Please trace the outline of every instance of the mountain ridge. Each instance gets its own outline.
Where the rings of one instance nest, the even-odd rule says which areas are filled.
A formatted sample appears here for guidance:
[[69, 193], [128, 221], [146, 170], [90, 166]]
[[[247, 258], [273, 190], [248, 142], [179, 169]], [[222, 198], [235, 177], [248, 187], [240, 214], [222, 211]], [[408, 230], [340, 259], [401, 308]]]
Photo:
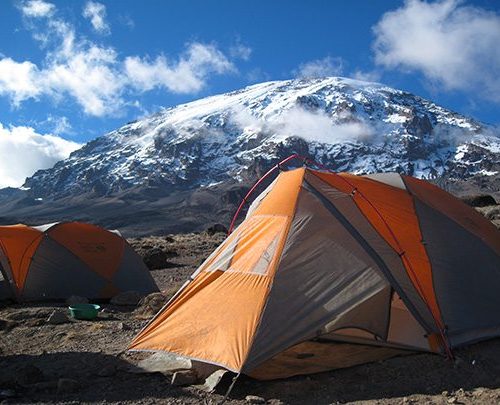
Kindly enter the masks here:
[[[27, 207], [35, 207], [46, 219], [65, 214], [63, 200], [67, 207], [66, 214], [74, 213], [71, 207], [80, 206], [81, 216], [95, 219], [107, 225], [111, 224], [109, 211], [103, 214], [102, 206], [113, 206], [115, 217], [120, 206], [130, 205], [144, 213], [158, 208], [161, 200], [165, 204], [160, 210], [163, 216], [184, 215], [194, 218], [186, 222], [186, 218], [169, 219], [172, 223], [183, 222], [183, 226], [161, 228], [177, 230], [194, 230], [227, 217], [246, 187], [272, 165], [293, 153], [298, 153], [321, 163], [335, 171], [348, 171], [357, 174], [394, 171], [432, 180], [443, 185], [470, 179], [495, 177], [500, 171], [500, 140], [494, 128], [446, 109], [415, 95], [380, 84], [335, 77], [308, 79], [266, 82], [170, 108], [124, 126], [90, 142], [50, 169], [38, 171], [23, 184], [24, 193], [18, 204], [0, 195], [0, 216], [25, 216]], [[196, 208], [198, 200], [207, 200], [202, 209]], [[114, 221], [127, 227], [127, 221]], [[85, 201], [93, 201], [85, 209]], [[184, 196], [181, 202], [176, 196]], [[184, 203], [184, 211], [178, 209]]]

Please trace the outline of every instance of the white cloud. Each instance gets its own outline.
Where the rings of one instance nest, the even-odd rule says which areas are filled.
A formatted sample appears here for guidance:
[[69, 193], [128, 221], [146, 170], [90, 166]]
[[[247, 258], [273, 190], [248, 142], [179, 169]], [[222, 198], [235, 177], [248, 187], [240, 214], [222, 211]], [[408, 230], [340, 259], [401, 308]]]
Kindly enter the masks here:
[[299, 107], [296, 107], [286, 112], [277, 124], [279, 131], [284, 135], [297, 136], [309, 141], [313, 141], [331, 143], [348, 140], [355, 140], [372, 137], [374, 131], [367, 125], [361, 122], [334, 123], [330, 117], [323, 112], [311, 112]]
[[67, 117], [63, 116], [57, 116], [49, 115], [47, 119], [43, 122], [53, 128], [52, 129], [51, 132], [57, 135], [68, 134], [72, 134], [73, 130], [72, 126]]
[[123, 104], [121, 97], [123, 85], [122, 79], [114, 66], [116, 62], [116, 52], [110, 48], [102, 48], [93, 45], [88, 49], [72, 50], [68, 56], [60, 61], [56, 60], [41, 73], [46, 92], [60, 97], [64, 94], [69, 94], [82, 106], [86, 114], [96, 116], [110, 115], [120, 109]]
[[340, 76], [343, 72], [344, 66], [344, 62], [342, 58], [328, 56], [322, 59], [313, 60], [306, 63], [301, 64], [298, 69], [294, 72], [295, 76], [302, 78], [315, 78], [333, 76]]
[[357, 70], [350, 76], [355, 79], [357, 80], [371, 82], [376, 82], [380, 80], [381, 76], [380, 72], [376, 71], [365, 71]]
[[32, 127], [17, 126], [6, 128], [0, 123], [0, 157], [0, 187], [20, 187], [24, 182], [26, 177], [33, 175], [36, 170], [52, 167], [56, 162], [69, 156], [71, 152], [79, 148], [81, 145], [77, 143], [65, 140], [59, 137], [52, 135], [43, 135], [36, 133]]
[[0, 59], [0, 95], [5, 95], [9, 97], [13, 105], [18, 107], [21, 102], [30, 98], [36, 98], [42, 91], [37, 80], [39, 72], [37, 66], [28, 61], [19, 63], [9, 58]]
[[[174, 93], [194, 93], [204, 88], [211, 76], [237, 72], [234, 64], [215, 45], [196, 42], [187, 45], [186, 49], [177, 59], [168, 59], [164, 56], [159, 56], [151, 61], [137, 56], [120, 57], [114, 48], [98, 45], [87, 39], [78, 37], [73, 26], [55, 15], [57, 11], [52, 5], [50, 17], [36, 24], [31, 22], [27, 27], [32, 30], [33, 38], [41, 43], [42, 49], [47, 50], [45, 60], [37, 65], [30, 61], [16, 61], [8, 57], [0, 57], [0, 95], [9, 97], [13, 105], [17, 107], [24, 101], [31, 98], [36, 99], [45, 96], [57, 102], [63, 102], [70, 98], [81, 106], [85, 114], [95, 116], [119, 115], [123, 109], [135, 105], [127, 100], [128, 96], [157, 88], [161, 88]], [[99, 3], [89, 2], [93, 11], [99, 10]], [[93, 20], [90, 10], [88, 16]], [[26, 7], [32, 3], [24, 3]]]
[[247, 81], [251, 83], [255, 83], [267, 81], [271, 80], [271, 75], [266, 72], [260, 68], [255, 68], [246, 73], [245, 77]]
[[135, 23], [133, 19], [127, 14], [122, 14], [118, 15], [118, 20], [121, 24], [125, 26], [131, 30], [135, 28]]
[[163, 56], [157, 57], [154, 61], [150, 61], [137, 57], [127, 57], [124, 63], [126, 75], [134, 87], [141, 91], [147, 91], [157, 87], [162, 87], [176, 93], [186, 93], [197, 92], [203, 88], [209, 75], [213, 73], [221, 74], [235, 71], [234, 65], [215, 46], [198, 43], [191, 43], [178, 61], [171, 63]]
[[55, 11], [55, 6], [51, 3], [46, 2], [42, 0], [31, 0], [20, 4], [20, 8], [24, 16], [31, 18], [35, 18], [50, 17]]
[[238, 58], [246, 61], [249, 60], [253, 50], [239, 41], [229, 49], [229, 53], [231, 57], [236, 58]]
[[431, 3], [418, 0], [407, 0], [401, 8], [385, 14], [374, 28], [375, 37], [374, 50], [377, 63], [388, 68], [400, 68], [422, 72], [430, 80], [448, 90], [475, 91], [480, 96], [500, 103], [500, 54], [499, 50], [500, 36], [500, 15], [477, 7], [465, 6], [460, 0], [443, 0]]
[[361, 121], [352, 121], [336, 123], [324, 111], [309, 111], [297, 106], [286, 111], [276, 120], [270, 121], [259, 118], [251, 114], [248, 110], [241, 108], [235, 108], [232, 112], [232, 121], [241, 129], [245, 131], [258, 132], [272, 132], [280, 135], [284, 137], [294, 136], [302, 138], [308, 141], [313, 141], [326, 143], [330, 143], [346, 141], [367, 140], [372, 138], [376, 135], [376, 131], [369, 125]]
[[110, 30], [109, 26], [106, 21], [106, 8], [103, 4], [96, 2], [92, 1], [88, 1], [85, 6], [83, 10], [83, 16], [89, 19], [94, 30], [101, 34], [109, 34]]

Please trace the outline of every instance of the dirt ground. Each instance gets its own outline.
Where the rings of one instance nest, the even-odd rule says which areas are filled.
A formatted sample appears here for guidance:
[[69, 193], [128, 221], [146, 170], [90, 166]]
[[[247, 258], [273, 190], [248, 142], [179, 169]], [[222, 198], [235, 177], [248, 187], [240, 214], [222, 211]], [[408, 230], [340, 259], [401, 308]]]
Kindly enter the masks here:
[[[146, 355], [124, 351], [132, 338], [147, 323], [147, 316], [136, 305], [118, 306], [107, 303], [102, 304], [103, 310], [96, 321], [71, 320], [61, 324], [51, 324], [46, 320], [55, 309], [65, 310], [67, 306], [62, 303], [24, 305], [0, 304], [0, 402], [5, 403], [70, 403], [215, 404], [221, 402], [230, 380], [224, 381], [215, 393], [209, 394], [190, 387], [179, 388], [170, 384], [170, 378], [160, 374], [136, 374], [130, 372], [130, 368]], [[312, 375], [268, 382], [261, 382], [242, 376], [237, 382], [227, 404], [245, 404], [248, 394], [264, 398], [268, 404], [324, 404], [347, 403], [374, 404], [399, 404], [422, 403], [445, 404], [500, 403], [500, 338], [476, 344], [456, 351], [456, 359], [451, 361], [437, 355], [415, 354], [350, 368]], [[172, 295], [175, 291], [224, 238], [224, 234], [209, 235], [202, 233], [135, 239], [130, 242], [143, 256], [152, 250], [167, 252], [163, 260], [167, 261], [166, 268], [151, 271], [166, 296]]]

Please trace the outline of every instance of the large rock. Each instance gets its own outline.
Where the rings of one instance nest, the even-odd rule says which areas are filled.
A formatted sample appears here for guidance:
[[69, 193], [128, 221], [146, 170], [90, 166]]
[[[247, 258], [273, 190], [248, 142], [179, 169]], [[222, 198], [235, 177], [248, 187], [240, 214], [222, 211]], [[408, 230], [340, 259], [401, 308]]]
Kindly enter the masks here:
[[135, 291], [127, 291], [119, 294], [113, 297], [110, 301], [111, 305], [126, 306], [136, 306], [143, 297], [143, 295]]
[[217, 233], [223, 233], [227, 234], [228, 233], [228, 229], [223, 225], [218, 223], [207, 228], [206, 233], [211, 236], [216, 234]]
[[246, 402], [250, 403], [251, 404], [265, 404], [266, 402], [267, 401], [263, 398], [258, 396], [252, 395], [247, 395], [245, 398]]
[[175, 267], [175, 264], [171, 263], [168, 259], [177, 256], [177, 252], [171, 250], [167, 250], [155, 247], [146, 251], [142, 254], [143, 260], [147, 267], [151, 270], [163, 269], [166, 268]]
[[160, 292], [156, 293], [152, 293], [140, 300], [138, 307], [135, 312], [135, 315], [144, 318], [148, 318], [154, 315], [159, 312], [161, 308], [165, 305], [168, 300], [167, 296]]
[[64, 311], [60, 309], [55, 309], [49, 316], [47, 320], [47, 323], [55, 325], [61, 324], [69, 322], [69, 319], [65, 311]]
[[183, 371], [178, 371], [174, 373], [172, 379], [171, 384], [175, 386], [186, 386], [195, 384], [198, 380], [198, 377], [195, 371], [191, 370], [181, 370]]
[[19, 324], [18, 323], [14, 321], [8, 320], [0, 319], [0, 331], [9, 331]]
[[494, 197], [490, 195], [486, 194], [480, 194], [476, 195], [466, 196], [461, 198], [464, 202], [470, 206], [475, 207], [483, 207], [490, 206], [498, 204], [497, 203]]

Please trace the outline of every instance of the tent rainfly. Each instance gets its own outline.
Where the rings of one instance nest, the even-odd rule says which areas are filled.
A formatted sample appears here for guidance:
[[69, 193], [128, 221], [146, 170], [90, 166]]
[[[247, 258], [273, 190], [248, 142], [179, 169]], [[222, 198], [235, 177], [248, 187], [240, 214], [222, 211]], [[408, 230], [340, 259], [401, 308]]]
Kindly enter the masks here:
[[450, 354], [454, 347], [500, 335], [500, 232], [477, 212], [449, 194], [425, 181], [395, 173], [360, 176], [300, 168], [280, 173], [276, 180], [251, 204], [246, 218], [201, 266], [177, 294], [135, 338], [129, 348], [133, 350], [166, 351], [265, 380], [317, 372], [359, 364], [413, 351], [424, 351]]
[[141, 258], [117, 231], [109, 231], [94, 225], [76, 222], [66, 222], [33, 227], [24, 225], [0, 226], [0, 260], [1, 268], [0, 287], [0, 298], [12, 298], [17, 301], [33, 301], [63, 299], [76, 295], [94, 299], [106, 299], [124, 291], [132, 290], [147, 294], [159, 290]]

